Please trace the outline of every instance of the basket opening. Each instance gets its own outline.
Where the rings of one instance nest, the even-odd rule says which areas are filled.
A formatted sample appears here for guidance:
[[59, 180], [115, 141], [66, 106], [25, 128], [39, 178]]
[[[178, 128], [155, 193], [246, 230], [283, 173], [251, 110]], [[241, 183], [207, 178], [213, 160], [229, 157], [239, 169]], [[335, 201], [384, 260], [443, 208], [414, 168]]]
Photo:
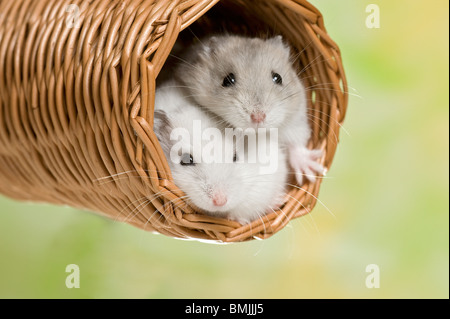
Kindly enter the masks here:
[[[293, 2], [288, 4], [296, 6], [296, 10], [279, 1], [273, 0], [222, 0], [215, 5], [207, 12], [179, 34], [176, 43], [156, 80], [158, 84], [170, 78], [182, 52], [182, 49], [209, 35], [228, 33], [253, 37], [268, 38], [277, 35], [282, 35], [285, 41], [290, 44], [294, 67], [307, 90], [308, 111], [312, 132], [309, 147], [323, 149], [324, 155], [322, 163], [327, 170], [331, 164], [337, 144], [340, 118], [338, 113], [333, 113], [333, 108], [345, 107], [340, 99], [340, 95], [345, 87], [345, 78], [342, 82], [339, 71], [331, 70], [330, 62], [340, 58], [338, 50], [331, 41], [323, 43], [324, 39], [323, 35], [325, 31], [323, 27], [320, 13], [313, 7], [305, 1], [301, 5]], [[292, 186], [287, 187], [287, 201], [282, 209], [289, 212], [285, 218], [280, 218], [280, 212], [267, 215], [268, 222], [264, 221], [264, 228], [256, 236], [260, 238], [268, 237], [286, 225], [290, 219], [298, 217], [310, 212], [317, 202], [317, 197], [322, 179], [317, 179], [316, 183], [305, 182], [301, 188], [294, 186], [294, 176], [288, 181]], [[244, 234], [256, 232], [245, 225], [239, 230], [231, 231], [225, 235], [226, 240], [236, 241], [247, 240], [255, 237], [245, 237]], [[219, 232], [209, 233], [205, 231], [207, 236], [218, 237]], [[320, 28], [320, 32], [315, 32], [316, 28]], [[269, 225], [271, 229], [266, 229], [265, 225]]]

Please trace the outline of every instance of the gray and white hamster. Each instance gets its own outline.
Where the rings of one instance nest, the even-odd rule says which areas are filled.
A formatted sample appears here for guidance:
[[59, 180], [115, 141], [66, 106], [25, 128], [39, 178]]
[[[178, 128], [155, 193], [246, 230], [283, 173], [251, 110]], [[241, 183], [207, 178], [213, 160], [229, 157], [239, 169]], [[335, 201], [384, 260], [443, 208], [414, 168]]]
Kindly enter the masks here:
[[[204, 213], [237, 221], [244, 225], [278, 208], [284, 199], [288, 171], [286, 157], [282, 149], [278, 147], [277, 141], [268, 141], [265, 146], [272, 147], [270, 159], [275, 166], [270, 170], [266, 169], [268, 164], [258, 160], [254, 162], [247, 160], [248, 153], [256, 150], [261, 144], [245, 143], [245, 147], [240, 146], [235, 137], [229, 134], [225, 134], [224, 125], [185, 98], [181, 89], [173, 82], [169, 82], [156, 89], [154, 131], [158, 138], [168, 161], [175, 184], [186, 194], [189, 203]], [[223, 152], [218, 156], [210, 150], [215, 147]]]
[[314, 182], [317, 174], [324, 174], [324, 168], [317, 161], [322, 155], [321, 150], [308, 150], [307, 144], [312, 132], [308, 122], [305, 88], [294, 70], [289, 47], [284, 43], [281, 35], [270, 39], [250, 38], [234, 35], [221, 35], [210, 37], [202, 40], [197, 44], [190, 47], [176, 70], [176, 78], [193, 102], [224, 119], [234, 127], [245, 128], [279, 128], [280, 143], [287, 149], [289, 162], [294, 171], [298, 184], [302, 185], [304, 175], [309, 181]]

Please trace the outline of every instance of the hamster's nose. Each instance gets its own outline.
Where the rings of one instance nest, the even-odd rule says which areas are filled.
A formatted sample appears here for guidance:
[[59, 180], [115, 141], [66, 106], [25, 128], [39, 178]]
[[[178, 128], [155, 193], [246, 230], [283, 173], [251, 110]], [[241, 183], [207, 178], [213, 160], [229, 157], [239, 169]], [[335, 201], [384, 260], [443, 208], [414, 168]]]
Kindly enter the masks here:
[[263, 112], [254, 112], [251, 114], [251, 118], [252, 122], [258, 124], [264, 122], [264, 121], [266, 118], [266, 114]]
[[225, 206], [225, 205], [227, 202], [227, 195], [220, 191], [218, 191], [213, 194], [212, 199], [214, 206], [221, 207]]

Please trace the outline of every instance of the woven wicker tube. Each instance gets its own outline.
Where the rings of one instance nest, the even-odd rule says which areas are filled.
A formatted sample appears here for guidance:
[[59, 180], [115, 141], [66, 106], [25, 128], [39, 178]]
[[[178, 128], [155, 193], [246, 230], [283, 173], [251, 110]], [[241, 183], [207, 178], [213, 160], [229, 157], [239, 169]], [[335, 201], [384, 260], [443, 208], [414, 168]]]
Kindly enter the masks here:
[[[67, 205], [99, 213], [112, 219], [128, 223], [148, 231], [155, 231], [172, 237], [233, 242], [269, 237], [281, 229], [292, 219], [310, 212], [316, 203], [321, 181], [289, 189], [286, 204], [280, 210], [244, 226], [236, 222], [198, 214], [181, 199], [183, 194], [174, 183], [166, 160], [153, 130], [154, 94], [157, 76], [169, 67], [168, 57], [177, 39], [184, 41], [222, 30], [254, 36], [280, 33], [291, 45], [298, 58], [296, 65], [307, 88], [313, 134], [309, 146], [325, 150], [321, 162], [326, 168], [330, 167], [338, 143], [339, 127], [344, 118], [347, 104], [347, 87], [339, 50], [326, 32], [320, 12], [305, 0], [89, 0], [0, 0], [0, 192], [14, 199]], [[182, 31], [190, 26], [191, 31]]]

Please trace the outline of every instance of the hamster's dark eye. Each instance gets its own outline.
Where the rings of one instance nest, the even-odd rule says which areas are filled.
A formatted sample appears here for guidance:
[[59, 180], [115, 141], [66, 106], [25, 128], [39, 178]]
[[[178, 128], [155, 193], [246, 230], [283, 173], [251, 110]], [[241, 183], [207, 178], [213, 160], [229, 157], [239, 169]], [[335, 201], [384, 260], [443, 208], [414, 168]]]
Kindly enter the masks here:
[[181, 160], [180, 164], [184, 166], [191, 166], [195, 165], [193, 157], [191, 154], [184, 154], [181, 156]]
[[233, 73], [229, 73], [224, 79], [222, 85], [224, 87], [230, 87], [234, 85], [235, 85], [236, 81], [235, 75]]
[[281, 85], [283, 81], [281, 75], [277, 74], [279, 73], [272, 72], [272, 78], [274, 83], [280, 85]]
[[235, 153], [233, 158], [233, 162], [237, 162], [238, 158], [237, 153]]

